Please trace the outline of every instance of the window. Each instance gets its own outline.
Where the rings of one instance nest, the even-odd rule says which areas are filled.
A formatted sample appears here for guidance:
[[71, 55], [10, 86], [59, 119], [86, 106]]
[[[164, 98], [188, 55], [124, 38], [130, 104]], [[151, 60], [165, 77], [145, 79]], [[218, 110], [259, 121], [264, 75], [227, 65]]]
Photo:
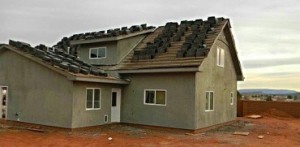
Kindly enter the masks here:
[[106, 56], [106, 47], [100, 47], [98, 48], [90, 48], [90, 53], [89, 51], [90, 57], [88, 58], [92, 59], [96, 59], [105, 58]]
[[117, 92], [112, 92], [112, 107], [116, 107], [117, 105]]
[[217, 50], [217, 65], [221, 67], [224, 67], [224, 62], [225, 58], [224, 60], [225, 56], [224, 49], [218, 47]]
[[100, 109], [101, 103], [100, 104], [101, 98], [101, 89], [89, 88], [88, 87], [86, 94], [87, 92], [86, 103], [86, 110]]
[[214, 109], [214, 101], [213, 92], [212, 91], [208, 91], [207, 93], [206, 91], [206, 102], [205, 111], [213, 111]]
[[234, 96], [232, 91], [230, 94], [230, 105], [233, 105], [234, 100]]
[[161, 105], [165, 106], [166, 104], [166, 90], [145, 90], [144, 93], [144, 104], [155, 105]]

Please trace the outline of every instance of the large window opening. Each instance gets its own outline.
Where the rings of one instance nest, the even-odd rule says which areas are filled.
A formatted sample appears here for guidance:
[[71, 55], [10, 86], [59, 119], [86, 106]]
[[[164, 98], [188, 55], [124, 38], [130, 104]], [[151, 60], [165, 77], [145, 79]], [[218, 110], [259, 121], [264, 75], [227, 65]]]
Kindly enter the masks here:
[[144, 104], [153, 105], [164, 105], [165, 107], [166, 103], [166, 90], [164, 90], [146, 89], [144, 92]]

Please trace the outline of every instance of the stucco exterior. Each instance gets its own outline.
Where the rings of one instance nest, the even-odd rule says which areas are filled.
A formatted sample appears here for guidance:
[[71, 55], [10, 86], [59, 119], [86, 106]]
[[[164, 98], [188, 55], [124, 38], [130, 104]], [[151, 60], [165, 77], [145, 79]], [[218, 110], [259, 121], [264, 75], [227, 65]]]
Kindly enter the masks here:
[[[199, 57], [177, 57], [177, 53], [181, 48], [183, 42], [174, 42], [168, 51], [160, 54], [151, 59], [133, 60], [134, 51], [141, 51], [148, 48], [142, 47], [153, 40], [162, 33], [162, 27], [153, 32], [144, 32], [130, 36], [97, 39], [79, 40], [75, 44], [79, 46], [77, 52], [80, 59], [89, 64], [98, 65], [93, 67], [76, 61], [79, 71], [71, 71], [72, 64], [66, 67], [50, 56], [50, 53], [60, 57], [61, 61], [69, 61], [74, 64], [76, 59], [64, 56], [58, 52], [44, 52], [49, 56], [50, 60], [36, 48], [32, 48], [27, 44], [11, 41], [9, 45], [0, 48], [0, 86], [8, 86], [8, 120], [66, 128], [77, 128], [101, 125], [116, 122], [147, 125], [194, 130], [234, 120], [236, 116], [236, 97], [238, 80], [243, 80], [243, 76], [235, 48], [234, 41], [231, 34], [229, 21], [223, 19], [221, 25], [217, 26], [216, 32], [210, 32], [205, 40], [209, 50], [208, 55]], [[101, 89], [100, 99], [101, 109], [87, 110], [87, 88], [94, 88]], [[153, 105], [154, 102], [145, 103], [145, 90], [158, 90], [165, 91], [165, 105]], [[106, 57], [99, 59], [90, 59], [90, 48], [106, 47]], [[121, 107], [114, 107], [112, 112], [112, 89], [121, 89]], [[205, 111], [206, 101], [206, 91], [212, 91], [214, 98], [214, 109], [210, 111]], [[222, 48], [224, 52], [224, 67], [217, 66], [217, 48]], [[115, 101], [120, 100], [120, 91], [116, 90], [113, 97]], [[111, 117], [112, 113], [120, 114], [120, 118]], [[100, 74], [95, 69], [107, 70]], [[231, 104], [231, 93], [233, 93], [233, 104]], [[89, 100], [91, 97], [89, 92]]]
[[[195, 78], [194, 73], [159, 73], [151, 74], [134, 74], [126, 75], [125, 78], [129, 78], [131, 81], [131, 83], [123, 88], [122, 102], [121, 115], [121, 122], [148, 125], [168, 127], [176, 128], [189, 129], [195, 129], [195, 123], [194, 119], [195, 113], [195, 109], [194, 105], [195, 101]], [[167, 91], [166, 106], [148, 105], [144, 104], [144, 89], [162, 89]]]
[[[223, 32], [222, 32], [216, 42], [212, 47], [208, 55], [199, 68], [201, 72], [197, 72], [195, 77], [196, 101], [196, 117], [195, 115], [196, 121], [196, 129], [218, 124], [234, 120], [236, 117], [236, 98], [237, 84], [236, 73], [234, 68], [233, 63], [229, 50], [230, 49], [227, 41], [225, 37]], [[205, 109], [206, 96], [205, 91], [214, 91], [214, 110], [206, 112]], [[220, 47], [225, 50], [225, 62], [224, 67], [217, 66], [217, 47]], [[230, 105], [230, 95], [232, 91], [234, 98], [233, 105]]]
[[72, 107], [71, 102], [72, 104], [73, 88], [73, 83], [61, 75], [36, 63], [35, 62], [9, 50], [7, 50], [0, 54], [0, 85], [8, 86], [8, 115], [7, 120], [19, 121], [24, 122], [67, 128], [71, 128]]
[[[95, 65], [114, 65], [119, 64], [122, 59], [145, 37], [145, 35], [144, 34], [140, 34], [142, 35], [139, 35], [123, 39], [117, 41], [103, 42], [94, 43], [86, 44], [81, 44], [79, 49], [77, 50], [79, 58], [87, 63]], [[90, 59], [89, 56], [90, 48], [96, 48], [99, 47], [106, 47], [106, 56], [105, 58], [95, 59]]]
[[[77, 48], [78, 55], [80, 59], [81, 60], [86, 62], [87, 63], [97, 65], [113, 65], [117, 63], [117, 58], [114, 58], [114, 56], [117, 52], [117, 45], [116, 41], [112, 42], [98, 43], [86, 44], [82, 44], [78, 50]], [[106, 56], [105, 58], [95, 59], [90, 59], [90, 48], [96, 48], [98, 47], [106, 47]]]
[[[121, 86], [120, 85], [112, 84], [94, 83], [88, 82], [74, 82], [73, 93], [73, 103], [72, 124], [72, 128], [76, 128], [92, 126], [107, 124], [111, 122], [111, 96], [112, 88], [121, 88]], [[86, 110], [86, 89], [89, 88], [97, 88], [101, 89], [101, 108], [98, 110]], [[105, 122], [105, 115], [108, 115], [108, 122]]]

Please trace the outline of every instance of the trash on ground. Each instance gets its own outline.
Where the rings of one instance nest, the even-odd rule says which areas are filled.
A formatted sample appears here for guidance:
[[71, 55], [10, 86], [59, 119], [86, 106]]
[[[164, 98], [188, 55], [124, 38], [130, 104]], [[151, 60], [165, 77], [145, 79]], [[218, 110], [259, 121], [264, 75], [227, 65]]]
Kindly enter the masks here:
[[256, 119], [262, 118], [262, 115], [248, 115], [247, 117], [249, 118]]
[[239, 132], [237, 131], [232, 134], [235, 135], [247, 136], [251, 133], [247, 132]]
[[265, 137], [263, 135], [259, 135], [258, 137], [259, 139], [263, 139]]
[[45, 131], [46, 130], [35, 128], [26, 128], [26, 130], [37, 132], [44, 133]]

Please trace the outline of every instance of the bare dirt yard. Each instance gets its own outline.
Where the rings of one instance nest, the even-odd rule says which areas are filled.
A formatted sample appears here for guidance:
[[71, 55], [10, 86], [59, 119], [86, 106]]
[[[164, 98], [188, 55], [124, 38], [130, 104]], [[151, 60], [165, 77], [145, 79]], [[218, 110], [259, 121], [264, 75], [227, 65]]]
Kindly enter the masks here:
[[[236, 122], [230, 125], [226, 125], [219, 128], [206, 131], [201, 133], [191, 134], [186, 131], [182, 130], [167, 129], [155, 128], [118, 124], [102, 126], [89, 129], [73, 131], [42, 127], [37, 130], [45, 130], [42, 132], [28, 130], [28, 127], [20, 126], [14, 126], [6, 124], [0, 124], [0, 147], [22, 146], [20, 147], [29, 146], [98, 146], [145, 146], [149, 147], [156, 146], [260, 146], [285, 147], [300, 146], [300, 119], [290, 118], [276, 117], [268, 115], [260, 119], [238, 118]], [[234, 132], [249, 132], [249, 136], [233, 135]], [[107, 139], [111, 136], [112, 140]], [[260, 135], [262, 139], [258, 138]]]

